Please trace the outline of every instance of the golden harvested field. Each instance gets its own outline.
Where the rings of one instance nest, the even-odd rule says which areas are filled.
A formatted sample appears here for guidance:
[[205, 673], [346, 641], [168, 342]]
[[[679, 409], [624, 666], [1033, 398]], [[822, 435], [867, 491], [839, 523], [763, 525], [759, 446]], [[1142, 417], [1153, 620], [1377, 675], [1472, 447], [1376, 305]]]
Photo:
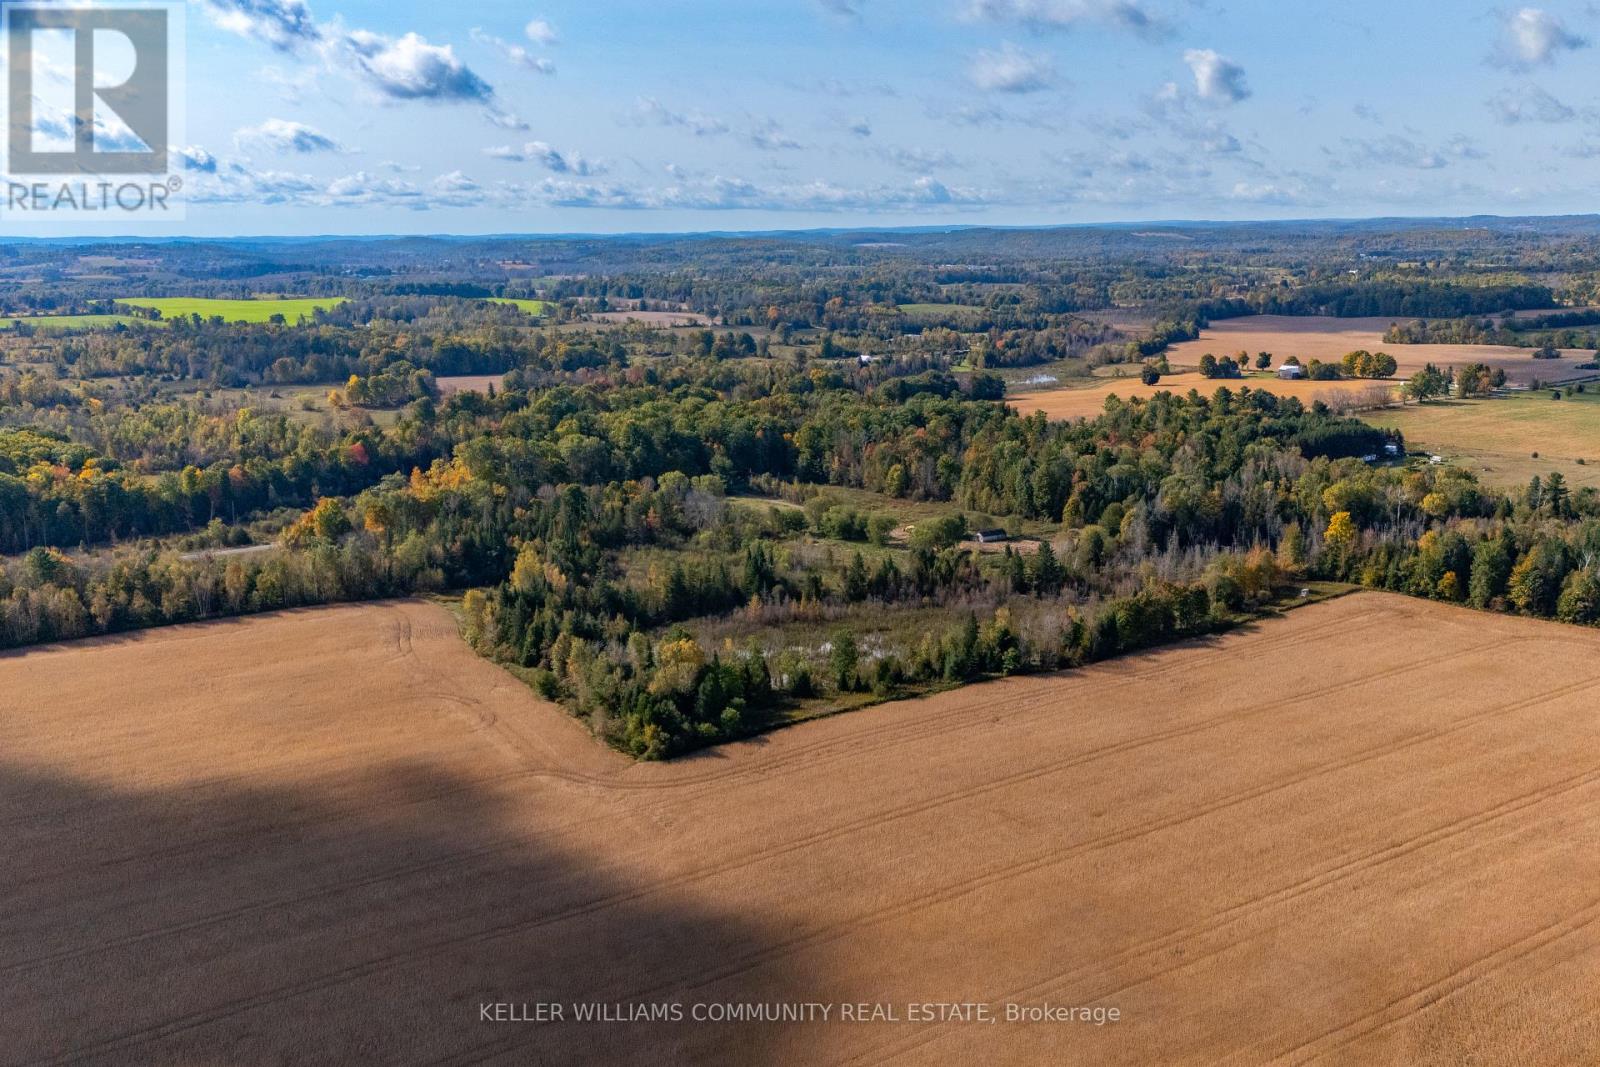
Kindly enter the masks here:
[[[6, 1063], [741, 1064], [1592, 1064], [1600, 1053], [1600, 633], [1368, 593], [1302, 609], [1248, 631], [1059, 676], [1016, 679], [816, 722], [671, 765], [628, 765], [462, 645], [445, 611], [413, 601], [297, 612], [0, 656], [0, 822], [0, 986]], [[630, 1017], [636, 1005], [819, 1004], [827, 1023], [574, 1022], [574, 1002]], [[1117, 1009], [1117, 1022], [1004, 1022], [1007, 1004]], [[978, 1003], [1002, 1021], [927, 1021], [932, 1003]], [[563, 1005], [563, 1022], [486, 1022], [483, 1006], [530, 1020], [544, 1001]], [[898, 1021], [841, 1021], [842, 1004], [880, 1006]]]
[[1008, 397], [1008, 403], [1025, 416], [1041, 410], [1051, 419], [1093, 418], [1103, 412], [1106, 399], [1113, 394], [1123, 399], [1148, 398], [1158, 392], [1185, 393], [1194, 388], [1208, 395], [1224, 387], [1236, 392], [1244, 387], [1270, 392], [1282, 397], [1297, 397], [1308, 403], [1343, 393], [1360, 395], [1386, 386], [1391, 390], [1398, 388], [1398, 383], [1371, 380], [1285, 381], [1266, 374], [1242, 379], [1207, 379], [1195, 371], [1166, 375], [1154, 386], [1146, 386], [1135, 377], [1115, 379], [1097, 379], [1092, 385], [1017, 393]]
[[1274, 366], [1292, 354], [1307, 363], [1312, 357], [1327, 363], [1337, 361], [1352, 350], [1386, 351], [1399, 363], [1399, 377], [1406, 378], [1429, 362], [1442, 366], [1461, 366], [1475, 361], [1506, 369], [1509, 380], [1525, 385], [1535, 377], [1545, 383], [1592, 375], [1574, 368], [1595, 358], [1589, 350], [1565, 350], [1560, 360], [1533, 360], [1530, 349], [1483, 345], [1425, 345], [1385, 344], [1381, 338], [1395, 319], [1270, 316], [1255, 316], [1215, 322], [1196, 340], [1171, 346], [1166, 355], [1173, 366], [1197, 366], [1202, 355], [1208, 352], [1220, 357], [1244, 350], [1253, 355], [1264, 350], [1274, 354]]

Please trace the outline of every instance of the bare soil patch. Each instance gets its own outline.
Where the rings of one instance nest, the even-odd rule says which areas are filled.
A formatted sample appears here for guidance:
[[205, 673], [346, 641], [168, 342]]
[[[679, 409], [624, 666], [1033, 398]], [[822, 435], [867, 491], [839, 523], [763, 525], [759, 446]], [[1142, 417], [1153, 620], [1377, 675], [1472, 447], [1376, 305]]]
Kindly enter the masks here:
[[[1015, 679], [819, 721], [670, 765], [629, 765], [463, 645], [443, 609], [409, 602], [303, 611], [0, 656], [0, 825], [0, 987], [7, 1062], [176, 1063], [1070, 1063], [1589, 1063], [1600, 1044], [1600, 718], [1600, 633], [1361, 593], [1226, 636], [1058, 676]], [[572, 1022], [573, 1003], [680, 1005], [810, 1003], [832, 1007], [828, 1023]], [[1117, 1008], [1118, 1023], [915, 1021], [911, 1004], [978, 1002], [1004, 1019], [1007, 1004]], [[485, 1022], [482, 1005], [563, 1003], [561, 1022]], [[898, 1021], [840, 1023], [840, 1004], [880, 1005]]]

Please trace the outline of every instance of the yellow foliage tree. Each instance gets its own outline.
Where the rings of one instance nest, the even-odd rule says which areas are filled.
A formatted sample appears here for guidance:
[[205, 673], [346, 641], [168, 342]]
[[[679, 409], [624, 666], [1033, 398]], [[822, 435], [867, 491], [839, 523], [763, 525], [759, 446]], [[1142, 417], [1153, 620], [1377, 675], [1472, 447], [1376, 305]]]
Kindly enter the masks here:
[[1345, 551], [1354, 545], [1358, 535], [1358, 530], [1349, 512], [1340, 510], [1331, 517], [1324, 535], [1325, 542], [1330, 549]]

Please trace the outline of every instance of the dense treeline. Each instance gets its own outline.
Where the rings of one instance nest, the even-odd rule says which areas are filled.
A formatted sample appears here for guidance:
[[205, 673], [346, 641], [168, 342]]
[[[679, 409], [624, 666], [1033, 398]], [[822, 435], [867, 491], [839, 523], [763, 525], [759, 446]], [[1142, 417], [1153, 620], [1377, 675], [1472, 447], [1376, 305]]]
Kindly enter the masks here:
[[1555, 308], [1555, 295], [1549, 287], [1535, 284], [1501, 284], [1467, 285], [1452, 282], [1426, 281], [1378, 280], [1310, 284], [1287, 288], [1269, 288], [1249, 299], [1259, 313], [1291, 315], [1331, 315], [1341, 317], [1371, 317], [1392, 316], [1437, 318], [1491, 314], [1507, 310]]
[[[1579, 313], [1569, 316], [1545, 316], [1523, 320], [1510, 319], [1466, 318], [1431, 320], [1392, 324], [1385, 333], [1385, 343], [1410, 344], [1477, 344], [1532, 348], [1555, 359], [1561, 349], [1600, 349], [1600, 330], [1581, 328], [1583, 321], [1594, 317], [1592, 313]], [[1566, 319], [1575, 320], [1572, 324], [1558, 328], [1546, 324]]]
[[[41, 547], [7, 564], [0, 588], [0, 639], [10, 644], [336, 599], [468, 586], [463, 612], [469, 637], [628, 751], [651, 759], [763, 728], [807, 700], [912, 691], [996, 674], [1061, 667], [1229, 623], [1299, 576], [1342, 579], [1470, 604], [1588, 622], [1600, 620], [1600, 496], [1549, 477], [1512, 496], [1487, 491], [1461, 470], [1374, 467], [1360, 459], [1399, 441], [1378, 429], [1254, 389], [1111, 403], [1099, 419], [1068, 424], [1021, 416], [935, 375], [922, 390], [862, 388], [839, 374], [698, 359], [613, 370], [602, 381], [421, 402], [359, 443], [387, 469], [325, 491], [270, 551], [225, 557], [125, 551], [74, 558]], [[114, 484], [118, 472], [80, 477], [98, 455], [62, 436], [12, 431], [2, 449], [27, 497], [0, 507], [38, 525], [74, 499], [65, 487], [31, 498], [40, 469], [78, 471], [48, 484]], [[965, 545], [963, 512], [1042, 524], [1047, 533], [1030, 553], [976, 554]], [[737, 495], [788, 486], [874, 491], [877, 514], [807, 496], [805, 508], [748, 502]], [[177, 490], [164, 505], [203, 523], [216, 485], [179, 472], [152, 481]], [[927, 520], [903, 543], [890, 535], [897, 500], [945, 505], [950, 522]], [[861, 625], [931, 611], [941, 620], [865, 641]], [[767, 641], [757, 635], [821, 629], [827, 642]], [[710, 619], [746, 637], [717, 644], [703, 636]], [[431, 442], [435, 457], [406, 454], [403, 442]], [[330, 459], [353, 447], [343, 439], [327, 446]]]

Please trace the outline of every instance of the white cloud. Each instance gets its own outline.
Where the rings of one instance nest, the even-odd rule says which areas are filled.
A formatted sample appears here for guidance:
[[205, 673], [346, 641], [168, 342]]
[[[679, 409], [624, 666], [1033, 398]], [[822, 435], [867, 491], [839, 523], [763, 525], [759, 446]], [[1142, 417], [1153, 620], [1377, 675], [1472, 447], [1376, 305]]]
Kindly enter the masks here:
[[214, 23], [230, 32], [258, 39], [281, 51], [292, 51], [323, 40], [323, 32], [313, 18], [304, 0], [204, 0], [206, 11]]
[[1244, 68], [1210, 49], [1190, 49], [1185, 52], [1184, 59], [1194, 75], [1197, 94], [1204, 100], [1222, 103], [1237, 103], [1249, 97], [1251, 92], [1246, 83]]
[[[33, 99], [33, 128], [51, 151], [70, 150], [80, 125], [78, 117], [35, 95]], [[91, 137], [97, 151], [126, 152], [142, 152], [151, 150], [156, 146], [148, 145], [119, 117], [112, 113], [107, 118], [97, 114], [93, 117]]]
[[385, 99], [411, 101], [492, 103], [494, 88], [459, 60], [450, 45], [435, 45], [412, 31], [397, 37], [362, 29], [344, 31], [337, 22], [328, 25], [318, 24], [304, 0], [203, 0], [214, 22], [226, 30], [263, 41], [284, 52], [312, 48], [330, 65], [346, 69]]
[[1525, 7], [1507, 15], [1492, 61], [1516, 69], [1529, 69], [1536, 66], [1552, 64], [1560, 52], [1580, 50], [1590, 44], [1586, 39], [1568, 30], [1559, 18], [1541, 9]]
[[186, 170], [208, 174], [215, 174], [219, 163], [213, 154], [198, 146], [192, 146], [180, 147], [174, 146], [172, 150], [175, 155], [182, 159]]
[[493, 125], [503, 129], [520, 132], [530, 129], [530, 124], [516, 114], [491, 105], [484, 112], [485, 118]]
[[925, 175], [931, 170], [955, 167], [960, 163], [957, 157], [946, 149], [932, 150], [915, 147], [887, 147], [876, 150], [878, 157], [898, 169]]
[[362, 171], [322, 182], [307, 175], [270, 171], [253, 171], [234, 163], [213, 175], [197, 175], [189, 187], [195, 202], [281, 204], [359, 209], [398, 208], [417, 211], [444, 208], [526, 209], [531, 206], [597, 209], [804, 212], [816, 213], [897, 211], [907, 212], [967, 210], [991, 203], [991, 195], [974, 189], [950, 186], [925, 175], [905, 184], [850, 186], [823, 180], [791, 184], [764, 185], [741, 178], [718, 175], [689, 178], [677, 172], [671, 184], [659, 186], [596, 181], [569, 172], [533, 182], [481, 183], [456, 170], [424, 183]]
[[1324, 151], [1343, 165], [1392, 166], [1420, 170], [1438, 170], [1458, 161], [1484, 158], [1486, 153], [1465, 136], [1457, 136], [1442, 146], [1435, 148], [1399, 134], [1390, 134], [1380, 137], [1367, 139], [1343, 138], [1341, 152]]
[[1546, 123], [1551, 124], [1568, 122], [1578, 117], [1575, 110], [1544, 90], [1532, 85], [1525, 85], [1518, 88], [1505, 90], [1490, 99], [1487, 104], [1496, 120], [1506, 125], [1515, 125], [1525, 123]]
[[1035, 32], [1072, 29], [1085, 25], [1099, 25], [1129, 32], [1149, 38], [1169, 37], [1171, 30], [1166, 21], [1151, 11], [1147, 5], [1131, 0], [971, 0], [966, 10], [967, 17], [974, 20], [1015, 23]]
[[458, 59], [450, 45], [434, 45], [415, 33], [407, 33], [398, 38], [358, 29], [346, 35], [343, 42], [367, 84], [385, 97], [402, 100], [487, 102], [493, 98], [493, 88]]
[[696, 111], [687, 113], [670, 110], [653, 98], [640, 97], [636, 102], [632, 117], [635, 123], [641, 125], [656, 125], [689, 129], [697, 136], [715, 136], [729, 133], [730, 127], [722, 120]]
[[548, 59], [533, 54], [527, 48], [487, 33], [476, 27], [469, 32], [472, 39], [481, 44], [494, 49], [514, 63], [540, 74], [554, 74], [556, 70], [554, 63]]
[[968, 72], [972, 84], [984, 92], [1026, 93], [1047, 89], [1054, 82], [1054, 71], [1047, 57], [1026, 51], [1008, 42], [996, 50], [980, 50], [971, 61]]
[[799, 150], [805, 146], [785, 133], [774, 119], [768, 118], [756, 126], [750, 133], [749, 140], [752, 146], [763, 151]]
[[495, 158], [511, 162], [534, 162], [554, 173], [588, 176], [605, 174], [608, 168], [602, 163], [588, 160], [576, 152], [563, 153], [542, 141], [532, 141], [520, 146], [497, 146], [485, 150], [485, 154]]
[[558, 31], [550, 22], [542, 18], [535, 18], [527, 24], [524, 31], [527, 38], [538, 45], [547, 47], [558, 43], [560, 39]]
[[235, 142], [241, 147], [259, 146], [273, 151], [303, 154], [323, 152], [342, 152], [346, 150], [339, 142], [311, 126], [295, 121], [271, 118], [256, 126], [242, 128], [235, 133]]

